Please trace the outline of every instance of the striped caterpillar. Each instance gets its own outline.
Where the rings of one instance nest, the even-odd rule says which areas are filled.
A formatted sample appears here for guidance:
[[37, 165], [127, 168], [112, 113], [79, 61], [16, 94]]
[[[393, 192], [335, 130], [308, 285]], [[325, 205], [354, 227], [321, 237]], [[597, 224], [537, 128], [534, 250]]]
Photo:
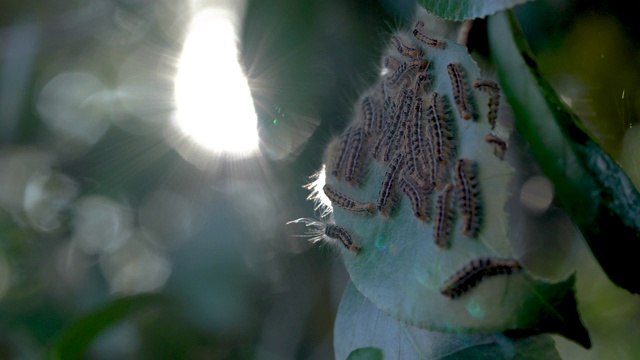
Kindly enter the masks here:
[[358, 254], [361, 248], [361, 246], [354, 243], [350, 234], [346, 229], [332, 224], [326, 224], [324, 230], [324, 234], [328, 237], [335, 240], [339, 240], [348, 250], [356, 254]]
[[476, 171], [476, 166], [475, 162], [469, 159], [458, 159], [455, 165], [454, 172], [458, 194], [457, 198], [460, 211], [463, 221], [461, 231], [465, 236], [474, 237], [479, 229], [480, 225], [480, 208], [478, 186]]
[[469, 290], [474, 287], [486, 277], [507, 274], [511, 274], [520, 271], [522, 268], [519, 262], [514, 259], [486, 258], [480, 258], [472, 261], [459, 270], [446, 281], [440, 289], [440, 293], [453, 299], [460, 297]]
[[418, 97], [415, 101], [413, 122], [409, 127], [408, 142], [406, 152], [408, 156], [406, 171], [407, 176], [413, 179], [422, 189], [427, 190], [432, 188], [432, 182], [429, 173], [429, 162], [427, 159], [431, 157], [430, 149], [425, 133], [423, 114], [423, 99]]
[[503, 160], [505, 154], [507, 149], [507, 144], [504, 140], [493, 134], [487, 134], [484, 139], [485, 142], [493, 146], [494, 150], [494, 155], [500, 159], [501, 160]]
[[352, 132], [349, 150], [346, 158], [346, 162], [344, 178], [346, 182], [352, 185], [356, 185], [359, 181], [363, 165], [363, 150], [364, 135], [364, 131], [362, 127], [357, 127]]
[[329, 184], [325, 184], [323, 188], [324, 193], [329, 199], [332, 203], [346, 210], [359, 214], [368, 215], [373, 213], [376, 209], [375, 205], [370, 202], [363, 202], [355, 200], [341, 193], [336, 189]]
[[386, 85], [391, 87], [395, 87], [402, 82], [402, 80], [413, 75], [415, 71], [425, 69], [428, 65], [427, 61], [423, 59], [412, 59], [401, 63], [394, 71], [386, 80]]
[[298, 235], [302, 237], [310, 237], [309, 241], [313, 243], [320, 241], [324, 239], [330, 242], [339, 242], [348, 250], [357, 255], [361, 251], [361, 246], [353, 242], [352, 236], [347, 229], [321, 220], [317, 220], [310, 218], [302, 218], [287, 222], [287, 224], [305, 223], [306, 227], [311, 228], [305, 235]]
[[500, 89], [497, 83], [489, 80], [482, 80], [476, 79], [473, 83], [474, 88], [478, 89], [489, 94], [489, 98], [488, 107], [489, 109], [487, 117], [492, 129], [494, 129], [497, 121], [499, 104], [500, 96]]
[[427, 110], [427, 120], [430, 132], [431, 139], [434, 143], [434, 159], [438, 164], [447, 165], [453, 148], [452, 143], [453, 138], [450, 125], [447, 118], [441, 96], [437, 92], [433, 92], [430, 97], [431, 103]]
[[421, 56], [421, 52], [419, 49], [408, 46], [405, 45], [400, 37], [396, 36], [392, 36], [391, 41], [392, 45], [396, 48], [399, 53], [407, 57], [414, 58], [418, 58]]
[[434, 228], [434, 243], [441, 249], [445, 249], [449, 247], [449, 239], [451, 231], [454, 214], [452, 201], [453, 197], [454, 188], [452, 184], [447, 184], [442, 190], [439, 195], [436, 204], [436, 212]]
[[401, 152], [398, 152], [390, 162], [385, 175], [379, 194], [377, 207], [378, 211], [385, 217], [389, 217], [395, 200], [395, 191], [397, 179], [403, 164], [403, 156]]
[[424, 26], [424, 21], [418, 20], [415, 24], [412, 32], [416, 39], [428, 46], [439, 49], [444, 49], [446, 44], [442, 41], [428, 36], [421, 31]]
[[399, 182], [399, 186], [404, 194], [408, 196], [410, 200], [412, 205], [412, 209], [416, 218], [423, 222], [427, 222], [431, 221], [431, 215], [429, 212], [429, 203], [428, 192], [424, 191], [414, 184], [408, 179], [402, 176]]
[[459, 63], [450, 63], [447, 67], [453, 91], [454, 98], [454, 102], [462, 118], [468, 120], [472, 118], [472, 112], [470, 108], [468, 96], [469, 95], [464, 78], [464, 72]]
[[356, 129], [357, 128], [353, 126], [351, 126], [346, 129], [341, 137], [340, 141], [339, 146], [334, 156], [331, 168], [331, 174], [339, 180], [342, 176], [342, 175], [347, 156], [350, 151], [352, 144], [353, 134]]

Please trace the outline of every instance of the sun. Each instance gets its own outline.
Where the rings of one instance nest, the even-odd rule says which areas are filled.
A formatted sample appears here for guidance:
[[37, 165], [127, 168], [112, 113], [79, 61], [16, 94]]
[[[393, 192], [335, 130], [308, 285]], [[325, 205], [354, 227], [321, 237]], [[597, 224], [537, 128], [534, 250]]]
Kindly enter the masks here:
[[257, 117], [248, 82], [239, 60], [236, 26], [233, 21], [236, 15], [233, 11], [217, 8], [206, 8], [197, 12], [192, 19], [177, 66], [177, 72], [174, 85], [174, 97], [176, 108], [174, 119], [174, 124], [180, 133], [202, 148], [217, 153], [225, 153], [237, 156], [249, 156], [257, 152], [259, 141], [257, 126]]

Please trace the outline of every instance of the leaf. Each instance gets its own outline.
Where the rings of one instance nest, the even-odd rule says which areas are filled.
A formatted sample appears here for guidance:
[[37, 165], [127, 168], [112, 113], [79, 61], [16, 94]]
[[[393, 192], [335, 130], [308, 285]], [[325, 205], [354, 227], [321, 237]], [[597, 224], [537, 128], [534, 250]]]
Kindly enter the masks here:
[[383, 352], [379, 349], [374, 347], [367, 347], [365, 348], [361, 348], [354, 350], [348, 355], [347, 360], [384, 360]]
[[488, 31], [492, 54], [498, 66], [501, 83], [514, 112], [518, 130], [530, 145], [534, 157], [555, 188], [558, 200], [581, 231], [595, 257], [613, 282], [633, 293], [640, 293], [640, 282], [635, 275], [635, 251], [640, 235], [640, 195], [625, 173], [615, 162], [593, 139], [579, 119], [560, 99], [551, 86], [540, 74], [531, 51], [513, 14], [505, 13], [489, 18]]
[[497, 339], [496, 343], [484, 345], [480, 345], [475, 347], [464, 349], [441, 359], [446, 360], [480, 360], [485, 359], [489, 360], [496, 359], [543, 360], [562, 360], [555, 347], [555, 343], [551, 337], [545, 333], [541, 335], [529, 336], [521, 338], [512, 338], [502, 335], [497, 335]]
[[620, 161], [621, 165], [625, 170], [630, 179], [635, 184], [636, 188], [640, 187], [640, 157], [636, 156], [636, 154], [640, 153], [640, 127], [635, 126], [626, 130], [623, 140], [620, 156]]
[[434, 332], [401, 323], [381, 311], [361, 294], [357, 290], [352, 283], [348, 283], [342, 298], [337, 315], [334, 332], [335, 359], [345, 359], [347, 354], [353, 354], [352, 349], [360, 349], [375, 346], [388, 360], [397, 359], [512, 359], [542, 359], [549, 360], [560, 359], [550, 335], [537, 335], [518, 338], [513, 338], [500, 334], [461, 334]]
[[[479, 259], [514, 259], [509, 230], [509, 219], [504, 210], [505, 204], [511, 195], [508, 190], [514, 171], [510, 164], [496, 156], [492, 145], [484, 139], [490, 133], [507, 141], [510, 130], [499, 122], [493, 130], [489, 118], [489, 95], [471, 86], [472, 81], [482, 78], [466, 47], [445, 40], [443, 49], [425, 46], [410, 34], [399, 35], [409, 48], [419, 48], [427, 61], [428, 90], [417, 87], [418, 97], [428, 98], [435, 92], [444, 98], [452, 134], [451, 158], [436, 167], [444, 176], [431, 194], [424, 196], [423, 201], [435, 217], [435, 199], [442, 194], [445, 183], [455, 184], [453, 165], [460, 158], [477, 163], [478, 204], [482, 214], [478, 217], [479, 231], [472, 237], [462, 231], [464, 217], [459, 209], [451, 228], [450, 246], [442, 250], [434, 241], [434, 220], [422, 221], [415, 215], [410, 198], [397, 189], [390, 190], [400, 201], [388, 217], [379, 211], [369, 217], [333, 204], [333, 218], [326, 221], [344, 229], [361, 248], [358, 256], [343, 248], [343, 259], [356, 288], [382, 311], [410, 325], [435, 331], [466, 332], [501, 332], [512, 329], [531, 329], [558, 332], [588, 347], [588, 334], [580, 322], [573, 294], [574, 277], [553, 283], [533, 277], [526, 271], [486, 278], [459, 298], [453, 299], [440, 292], [448, 279]], [[380, 200], [387, 170], [394, 168], [391, 164], [373, 156], [382, 138], [395, 132], [389, 131], [370, 136], [364, 145], [363, 180], [352, 184], [339, 174], [346, 171], [348, 165], [334, 171], [336, 164], [341, 164], [335, 155], [341, 143], [340, 137], [331, 144], [327, 153], [327, 172], [318, 178], [347, 197], [375, 204]], [[448, 68], [455, 62], [464, 72], [462, 80], [467, 93], [473, 119], [465, 120], [454, 103], [457, 97]], [[389, 84], [395, 72], [385, 76], [366, 94], [374, 98], [383, 92], [389, 94], [379, 102], [399, 104], [400, 94], [406, 94], [409, 88]], [[350, 128], [362, 126], [365, 117], [358, 112]], [[384, 121], [391, 124], [396, 118], [389, 109]], [[398, 147], [398, 153], [410, 157], [408, 147]], [[433, 155], [424, 165], [440, 163]], [[397, 52], [389, 50], [390, 56], [399, 57]], [[322, 189], [314, 188], [315, 193], [322, 193]], [[452, 206], [460, 207], [455, 200]]]
[[418, 2], [429, 12], [441, 18], [448, 20], [454, 20], [458, 21], [479, 18], [483, 18], [488, 15], [492, 15], [500, 11], [512, 8], [517, 5], [525, 3], [532, 0], [419, 0]]
[[116, 299], [106, 305], [100, 309], [86, 315], [69, 326], [57, 339], [51, 349], [49, 355], [49, 359], [54, 360], [58, 360], [81, 359], [95, 337], [102, 331], [109, 326], [130, 316], [139, 311], [148, 309], [159, 305], [166, 304], [167, 299], [163, 296], [158, 294], [140, 294]]

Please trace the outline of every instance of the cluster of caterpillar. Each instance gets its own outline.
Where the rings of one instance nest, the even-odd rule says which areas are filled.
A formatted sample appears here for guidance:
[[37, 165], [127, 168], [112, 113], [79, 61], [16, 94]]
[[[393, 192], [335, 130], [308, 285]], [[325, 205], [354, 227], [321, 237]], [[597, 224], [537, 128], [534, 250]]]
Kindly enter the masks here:
[[[440, 250], [446, 250], [451, 246], [450, 239], [455, 221], [460, 216], [460, 233], [471, 238], [476, 238], [482, 227], [482, 205], [477, 163], [469, 158], [457, 158], [457, 124], [473, 124], [478, 111], [474, 108], [476, 92], [488, 93], [488, 120], [491, 130], [495, 128], [498, 111], [500, 89], [495, 82], [478, 78], [471, 81], [461, 63], [455, 61], [435, 67], [430, 60], [431, 52], [446, 51], [446, 42], [422, 33], [424, 23], [417, 19], [409, 33], [399, 32], [391, 37], [389, 49], [383, 58], [383, 64], [387, 71], [359, 100], [354, 121], [329, 145], [325, 155], [327, 183], [320, 190], [332, 205], [361, 216], [380, 216], [384, 219], [392, 219], [399, 200], [408, 199], [416, 219], [423, 223], [433, 223], [433, 242]], [[341, 243], [349, 250], [357, 254], [361, 248], [349, 230], [334, 223], [320, 221], [316, 223], [316, 239], [322, 238]], [[360, 198], [351, 195], [350, 188], [355, 193], [365, 180], [373, 162], [386, 167], [376, 199]], [[483, 140], [493, 147], [496, 156], [502, 159], [506, 150], [506, 142], [491, 132]], [[436, 91], [434, 85], [439, 76], [448, 77], [450, 88]], [[445, 290], [458, 283], [449, 281], [444, 288], [443, 294], [450, 296], [452, 290]], [[481, 267], [486, 262], [471, 263]], [[472, 275], [471, 280], [484, 276]], [[486, 271], [475, 274], [493, 274]]]

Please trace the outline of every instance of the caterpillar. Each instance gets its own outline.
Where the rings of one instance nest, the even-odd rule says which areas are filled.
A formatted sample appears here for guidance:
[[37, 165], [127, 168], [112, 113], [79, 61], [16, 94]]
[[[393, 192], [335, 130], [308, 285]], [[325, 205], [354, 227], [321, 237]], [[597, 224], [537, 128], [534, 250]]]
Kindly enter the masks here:
[[494, 154], [497, 157], [501, 160], [503, 160], [505, 154], [507, 149], [507, 144], [504, 140], [493, 134], [487, 134], [484, 139], [484, 141], [493, 146]]
[[458, 192], [457, 200], [461, 215], [462, 215], [463, 223], [460, 230], [465, 236], [474, 237], [479, 229], [480, 223], [480, 210], [478, 186], [476, 171], [476, 166], [475, 162], [469, 159], [464, 158], [457, 160], [454, 170], [456, 185]]
[[472, 261], [454, 274], [446, 281], [440, 289], [440, 293], [453, 299], [458, 298], [475, 286], [486, 277], [507, 274], [511, 274], [520, 271], [522, 268], [519, 262], [514, 259], [486, 258], [480, 258]]
[[382, 110], [379, 103], [371, 96], [367, 96], [362, 100], [361, 105], [361, 110], [363, 118], [363, 128], [365, 137], [369, 138], [378, 133], [381, 128], [380, 123], [382, 120]]
[[418, 20], [414, 25], [412, 32], [416, 39], [426, 45], [434, 48], [441, 49], [445, 49], [445, 42], [428, 36], [421, 31], [424, 26], [424, 21]]
[[468, 93], [464, 79], [464, 73], [459, 63], [450, 63], [447, 67], [452, 86], [455, 104], [462, 118], [468, 120], [472, 118], [472, 112], [469, 105]]
[[407, 175], [414, 179], [420, 187], [426, 190], [432, 188], [432, 182], [429, 176], [428, 169], [429, 167], [427, 158], [431, 156], [430, 149], [427, 145], [427, 142], [430, 141], [425, 135], [423, 116], [423, 99], [419, 97], [415, 100], [413, 121], [410, 127], [409, 134], [409, 141], [407, 147], [407, 152], [409, 156], [407, 168]]
[[352, 185], [356, 185], [360, 177], [363, 166], [363, 161], [362, 157], [363, 149], [363, 131], [362, 127], [357, 127], [352, 132], [349, 151], [346, 158], [346, 164], [344, 178], [346, 182]]
[[399, 182], [399, 186], [404, 194], [408, 196], [410, 200], [412, 205], [412, 209], [416, 218], [423, 222], [427, 222], [431, 221], [431, 216], [428, 209], [428, 194], [419, 188], [408, 179], [402, 176]]
[[398, 152], [393, 158], [389, 164], [379, 193], [377, 209], [384, 217], [389, 217], [395, 200], [395, 190], [397, 178], [403, 163], [403, 156], [402, 152]]
[[401, 63], [394, 71], [386, 80], [386, 85], [393, 87], [397, 86], [404, 79], [408, 76], [413, 74], [417, 69], [423, 70], [428, 66], [428, 62], [423, 59], [412, 59]]
[[401, 38], [397, 36], [392, 36], [391, 38], [391, 42], [393, 46], [397, 49], [399, 53], [407, 57], [414, 58], [418, 58], [422, 55], [420, 49], [411, 47], [404, 44]]
[[[406, 89], [402, 91], [403, 96], [400, 105], [391, 121], [388, 121], [377, 144], [375, 145], [373, 155], [375, 159], [385, 163], [389, 162], [392, 156], [400, 146], [399, 145], [400, 141], [402, 141], [400, 134], [403, 136], [407, 123], [406, 119], [410, 114], [410, 108], [414, 95], [413, 90], [409, 89]], [[380, 151], [383, 150], [382, 156], [380, 156]]]
[[376, 206], [370, 202], [362, 202], [351, 198], [341, 193], [331, 185], [325, 184], [323, 190], [325, 194], [333, 204], [337, 205], [346, 210], [359, 214], [367, 215], [372, 214], [376, 210]]
[[390, 56], [386, 56], [383, 60], [383, 66], [386, 68], [393, 70], [397, 69], [402, 63], [402, 61], [394, 57]]
[[484, 80], [476, 79], [473, 83], [474, 88], [478, 89], [489, 94], [489, 98], [488, 107], [489, 109], [487, 117], [492, 129], [494, 129], [497, 121], [499, 104], [500, 98], [500, 89], [497, 83], [489, 80]]
[[412, 109], [411, 105], [414, 100], [414, 93], [412, 89], [408, 89], [405, 93], [402, 104], [400, 116], [398, 125], [390, 140], [391, 145], [387, 150], [383, 156], [383, 161], [388, 161], [392, 152], [398, 151], [402, 146], [402, 144], [405, 139], [405, 135], [409, 122], [409, 118], [411, 117]]
[[438, 196], [436, 203], [436, 210], [434, 228], [433, 235], [434, 233], [434, 243], [441, 249], [445, 249], [449, 247], [449, 241], [454, 215], [452, 202], [453, 198], [454, 188], [453, 184], [447, 183]]
[[350, 251], [356, 254], [358, 254], [362, 246], [355, 244], [352, 240], [351, 234], [344, 228], [331, 224], [326, 224], [325, 227], [324, 232], [327, 237], [338, 240]]
[[435, 91], [430, 97], [431, 103], [427, 109], [427, 122], [429, 127], [431, 138], [433, 142], [434, 152], [433, 156], [435, 161], [443, 166], [448, 164], [452, 148], [452, 144], [451, 142], [453, 139], [450, 125], [447, 118], [442, 101], [442, 97]]
[[361, 246], [353, 242], [352, 236], [347, 229], [327, 222], [322, 220], [317, 220], [310, 218], [302, 218], [287, 222], [287, 224], [305, 223], [306, 227], [311, 228], [305, 235], [299, 235], [302, 237], [310, 237], [309, 241], [313, 243], [317, 242], [323, 239], [332, 242], [338, 241], [344, 245], [348, 250], [357, 255], [361, 251]]
[[425, 92], [427, 91], [429, 84], [430, 79], [427, 73], [426, 72], [422, 72], [417, 75], [415, 79], [415, 83], [414, 88], [417, 95], [421, 95]]
[[350, 150], [352, 135], [355, 127], [351, 126], [346, 129], [341, 137], [338, 149], [334, 157], [333, 162], [331, 169], [332, 175], [338, 179], [340, 179], [342, 171], [344, 168], [344, 164], [346, 160], [347, 154]]

